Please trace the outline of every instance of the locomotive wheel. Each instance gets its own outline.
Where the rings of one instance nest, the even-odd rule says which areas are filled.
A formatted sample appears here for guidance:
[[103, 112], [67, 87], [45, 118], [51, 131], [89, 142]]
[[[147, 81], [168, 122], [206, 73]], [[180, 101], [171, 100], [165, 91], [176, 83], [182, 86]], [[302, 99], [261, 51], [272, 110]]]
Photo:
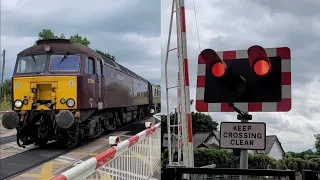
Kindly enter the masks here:
[[117, 128], [121, 127], [123, 124], [123, 113], [121, 112], [119, 113], [115, 113], [116, 117], [115, 115], [116, 124]]
[[112, 131], [116, 130], [116, 122], [117, 124], [116, 119], [116, 117], [114, 116], [111, 118], [104, 119], [104, 124], [106, 131]]

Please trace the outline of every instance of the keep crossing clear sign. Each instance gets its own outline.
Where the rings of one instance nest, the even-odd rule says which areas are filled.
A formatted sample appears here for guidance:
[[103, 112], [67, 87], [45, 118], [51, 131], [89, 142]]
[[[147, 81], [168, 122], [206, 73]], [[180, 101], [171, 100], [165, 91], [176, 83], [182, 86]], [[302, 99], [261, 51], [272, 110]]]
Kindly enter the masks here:
[[264, 150], [266, 147], [266, 124], [262, 122], [221, 122], [220, 127], [220, 146], [221, 148], [230, 149], [237, 149], [258, 150]]

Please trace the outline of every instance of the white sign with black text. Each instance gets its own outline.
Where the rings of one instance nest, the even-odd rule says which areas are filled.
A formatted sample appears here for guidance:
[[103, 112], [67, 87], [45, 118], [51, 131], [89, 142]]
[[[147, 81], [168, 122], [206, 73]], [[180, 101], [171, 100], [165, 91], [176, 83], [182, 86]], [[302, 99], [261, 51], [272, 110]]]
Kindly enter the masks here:
[[266, 147], [266, 124], [262, 122], [221, 122], [220, 127], [220, 146], [221, 148], [232, 149], [237, 149], [258, 150], [264, 150]]

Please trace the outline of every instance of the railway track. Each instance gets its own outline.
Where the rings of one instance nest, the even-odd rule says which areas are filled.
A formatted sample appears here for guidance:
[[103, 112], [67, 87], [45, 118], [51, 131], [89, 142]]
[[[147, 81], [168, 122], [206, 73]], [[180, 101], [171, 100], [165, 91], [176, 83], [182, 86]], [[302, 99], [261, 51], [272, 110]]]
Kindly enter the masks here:
[[[152, 115], [135, 122], [131, 123], [112, 132], [108, 133], [101, 138], [92, 140], [82, 146], [70, 149], [65, 149], [61, 147], [57, 142], [53, 142], [42, 148], [38, 147], [6, 157], [0, 160], [0, 180], [7, 179], [38, 179], [51, 178], [50, 175], [53, 176], [70, 168], [76, 164], [89, 158], [109, 148], [110, 146], [108, 143], [108, 137], [114, 135], [120, 136], [121, 139], [126, 139], [133, 135], [134, 135], [145, 129], [144, 122], [148, 120], [153, 120]], [[42, 175], [47, 177], [41, 177], [41, 175], [36, 178], [35, 174], [41, 174], [40, 172], [43, 171], [44, 165], [45, 164], [52, 161], [57, 161], [61, 163], [59, 167], [56, 166], [51, 174], [47, 175], [44, 174]], [[1, 142], [1, 146], [5, 145], [12, 137], [2, 137]], [[68, 162], [63, 162], [63, 159], [68, 159]]]

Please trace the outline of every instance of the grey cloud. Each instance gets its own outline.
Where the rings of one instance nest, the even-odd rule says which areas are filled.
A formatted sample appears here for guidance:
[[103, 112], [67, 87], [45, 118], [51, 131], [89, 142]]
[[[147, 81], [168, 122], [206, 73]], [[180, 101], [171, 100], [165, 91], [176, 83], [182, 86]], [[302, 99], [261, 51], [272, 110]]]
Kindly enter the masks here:
[[303, 1], [295, 0], [276, 2], [278, 3], [271, 2], [267, 0], [261, 0], [259, 1], [249, 0], [253, 3], [259, 4], [269, 11], [275, 13], [287, 13], [295, 16], [304, 17], [316, 17], [320, 14], [318, 10], [320, 8], [320, 4], [315, 0], [309, 0]]
[[[32, 45], [37, 38], [38, 32], [45, 28], [50, 29], [58, 35], [61, 33], [68, 37], [77, 33], [88, 38], [91, 42], [90, 47], [94, 49], [98, 49], [116, 56], [118, 62], [147, 79], [156, 84], [160, 84], [160, 71], [154, 68], [160, 66], [160, 31], [160, 1], [144, 1], [140, 0], [134, 1], [127, 0], [115, 1], [108, 1], [98, 0], [94, 2], [74, 0], [66, 1], [54, 1], [25, 0], [17, 2], [17, 5], [8, 1], [1, 5], [1, 49], [7, 49], [7, 68], [5, 74], [7, 78], [11, 77], [16, 54], [23, 49]], [[158, 42], [159, 47], [155, 46]]]
[[[21, 7], [10, 9], [2, 9], [2, 23], [7, 25], [2, 27], [2, 32], [7, 34], [20, 35], [34, 35], [35, 32], [39, 32], [44, 26], [44, 24], [55, 31], [60, 31], [60, 33], [70, 31], [72, 34], [77, 33], [87, 36], [93, 33], [110, 32], [120, 33], [135, 32], [139, 32], [147, 35], [158, 36], [160, 35], [160, 2], [156, 1], [147, 1], [145, 2], [141, 0], [135, 1], [131, 1], [113, 2], [111, 6], [109, 1], [99, 1], [95, 3], [87, 1], [80, 2], [75, 0], [66, 2], [60, 1], [42, 3], [39, 1], [30, 2]], [[47, 11], [39, 10], [40, 9], [47, 9], [49, 3], [54, 7]], [[24, 29], [23, 33], [19, 28], [14, 28], [17, 24]], [[31, 9], [37, 13], [28, 11], [26, 11]], [[34, 8], [36, 3], [39, 7]]]

